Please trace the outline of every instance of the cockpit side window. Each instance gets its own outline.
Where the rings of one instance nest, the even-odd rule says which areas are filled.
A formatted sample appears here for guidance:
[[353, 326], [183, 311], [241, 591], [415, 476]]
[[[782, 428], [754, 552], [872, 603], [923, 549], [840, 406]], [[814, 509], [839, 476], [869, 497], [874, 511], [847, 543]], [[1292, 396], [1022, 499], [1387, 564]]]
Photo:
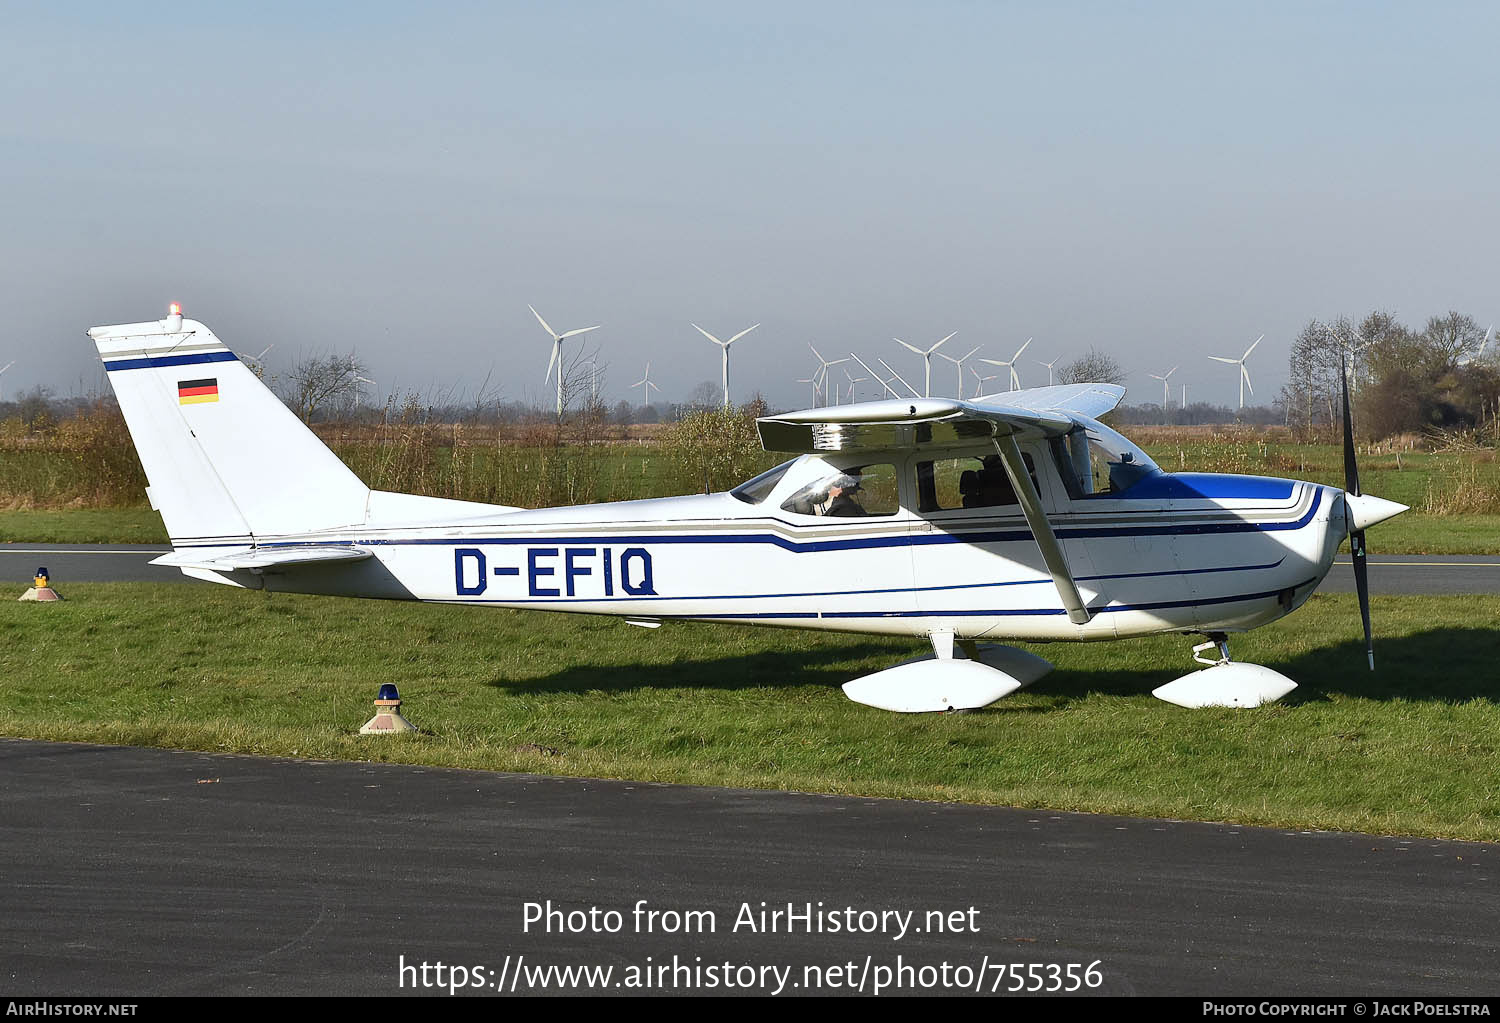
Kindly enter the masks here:
[[[960, 457], [917, 462], [916, 468], [917, 511], [923, 514], [950, 510], [991, 508], [1015, 506], [1019, 501], [999, 455], [991, 449], [987, 454], [978, 452]], [[1035, 484], [1035, 468], [1031, 455], [1023, 453], [1026, 466]]]
[[800, 515], [839, 517], [893, 516], [899, 508], [899, 489], [895, 466], [888, 463], [874, 463], [866, 465], [841, 469], [830, 466], [828, 471], [801, 489], [782, 505], [783, 510]]

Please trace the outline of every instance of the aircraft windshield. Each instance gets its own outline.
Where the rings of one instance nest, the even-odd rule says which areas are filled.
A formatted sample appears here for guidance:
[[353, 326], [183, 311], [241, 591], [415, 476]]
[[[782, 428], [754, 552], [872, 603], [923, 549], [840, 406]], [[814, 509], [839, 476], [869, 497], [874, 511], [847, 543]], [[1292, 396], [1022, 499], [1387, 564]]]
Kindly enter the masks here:
[[1147, 476], [1161, 471], [1146, 453], [1119, 433], [1094, 421], [1084, 429], [1076, 429], [1064, 438], [1057, 438], [1052, 442], [1062, 476], [1072, 497], [1102, 496], [1122, 493]]
[[772, 492], [796, 459], [791, 459], [762, 473], [734, 488], [730, 493], [735, 497], [749, 504], [759, 504]]

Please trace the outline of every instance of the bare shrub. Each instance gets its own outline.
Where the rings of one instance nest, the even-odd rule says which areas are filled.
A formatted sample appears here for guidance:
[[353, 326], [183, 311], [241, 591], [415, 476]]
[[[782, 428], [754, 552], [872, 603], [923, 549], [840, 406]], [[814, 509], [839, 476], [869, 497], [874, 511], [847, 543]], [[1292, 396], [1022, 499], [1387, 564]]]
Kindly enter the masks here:
[[728, 489], [772, 464], [773, 458], [761, 448], [755, 422], [757, 413], [763, 411], [764, 401], [742, 408], [725, 407], [701, 409], [690, 412], [668, 427], [662, 440], [663, 456], [677, 464], [685, 488], [703, 486], [706, 492]]

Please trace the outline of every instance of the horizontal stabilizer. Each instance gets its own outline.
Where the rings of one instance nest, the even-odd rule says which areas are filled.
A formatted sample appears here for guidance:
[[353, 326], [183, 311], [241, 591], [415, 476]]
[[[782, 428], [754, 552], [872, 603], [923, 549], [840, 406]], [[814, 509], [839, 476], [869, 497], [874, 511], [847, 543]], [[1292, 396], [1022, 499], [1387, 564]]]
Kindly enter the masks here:
[[180, 568], [190, 568], [222, 572], [238, 570], [279, 568], [306, 565], [361, 561], [373, 556], [370, 551], [351, 546], [305, 546], [273, 549], [248, 547], [210, 555], [205, 552], [188, 550], [170, 553], [153, 560], [149, 564]]

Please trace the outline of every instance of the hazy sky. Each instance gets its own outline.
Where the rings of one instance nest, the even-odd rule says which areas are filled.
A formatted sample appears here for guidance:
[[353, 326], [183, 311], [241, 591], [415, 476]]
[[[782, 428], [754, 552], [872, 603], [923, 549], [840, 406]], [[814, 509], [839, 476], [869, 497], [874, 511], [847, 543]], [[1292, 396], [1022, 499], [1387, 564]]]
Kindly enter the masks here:
[[[687, 321], [724, 336], [763, 322], [733, 353], [737, 400], [760, 388], [778, 405], [806, 403], [811, 340], [826, 354], [882, 355], [911, 380], [921, 364], [890, 337], [928, 344], [957, 329], [947, 348], [1001, 359], [1034, 334], [1029, 356], [1074, 358], [1096, 344], [1131, 370], [1131, 401], [1159, 400], [1161, 387], [1145, 375], [1177, 365], [1190, 397], [1234, 403], [1236, 372], [1205, 355], [1237, 355], [1261, 332], [1268, 336], [1250, 362], [1258, 401], [1280, 389], [1290, 339], [1307, 320], [1387, 308], [1411, 324], [1456, 307], [1488, 323], [1500, 303], [1500, 4], [801, 3], [298, 4], [0, 4], [0, 290], [8, 315], [0, 349], [5, 394], [40, 383], [67, 393], [100, 380], [87, 326], [157, 318], [174, 298], [242, 353], [276, 343], [269, 368], [283, 372], [299, 355], [355, 347], [384, 388], [471, 392], [489, 372], [507, 399], [542, 399], [549, 341], [525, 307], [531, 302], [560, 330], [597, 323], [610, 401], [624, 397], [648, 359], [669, 400], [719, 376], [719, 354]], [[1045, 382], [1045, 368], [1023, 361], [1024, 382]], [[952, 364], [939, 363], [933, 377], [951, 390]]]

